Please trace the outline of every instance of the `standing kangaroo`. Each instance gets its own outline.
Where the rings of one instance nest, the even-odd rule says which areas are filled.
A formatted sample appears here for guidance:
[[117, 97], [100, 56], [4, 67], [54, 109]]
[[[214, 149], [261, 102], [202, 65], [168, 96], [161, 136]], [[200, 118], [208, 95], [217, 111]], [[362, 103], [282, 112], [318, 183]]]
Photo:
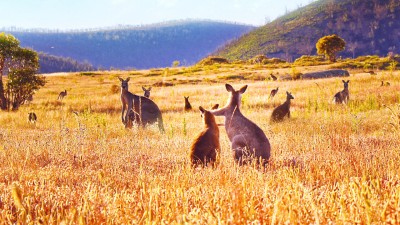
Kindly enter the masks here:
[[187, 97], [184, 96], [185, 101], [185, 105], [184, 109], [185, 111], [189, 111], [192, 110], [192, 107], [189, 101], [189, 96]]
[[135, 95], [128, 91], [128, 83], [130, 79], [129, 77], [125, 80], [118, 78], [121, 82], [121, 98], [122, 108], [121, 117], [122, 121], [125, 125], [126, 128], [130, 128], [132, 125], [132, 121], [139, 125], [144, 126], [158, 122], [158, 126], [160, 131], [164, 131], [162, 116], [161, 112], [156, 104], [151, 100], [145, 97], [141, 96]]
[[64, 97], [67, 96], [67, 90], [63, 91], [61, 91], [58, 96], [58, 100], [63, 100]]
[[290, 117], [290, 100], [295, 98], [288, 92], [286, 92], [287, 96], [286, 101], [281, 105], [280, 105], [273, 110], [271, 118], [271, 122], [278, 122], [283, 120], [286, 115], [289, 119]]
[[150, 92], [152, 88], [153, 87], [149, 87], [147, 90], [146, 88], [142, 86], [142, 90], [144, 91], [144, 97], [150, 98]]
[[222, 108], [209, 111], [216, 116], [225, 116], [225, 128], [230, 141], [231, 141], [231, 146], [233, 153], [234, 159], [241, 165], [251, 161], [253, 159], [255, 159], [264, 166], [266, 165], [270, 157], [270, 153], [271, 147], [268, 139], [261, 128], [244, 116], [240, 111], [241, 99], [242, 94], [246, 91], [247, 85], [244, 86], [237, 91], [229, 84], [225, 84], [226, 89], [230, 94], [227, 104]]
[[342, 80], [342, 81], [344, 85], [344, 89], [341, 91], [335, 94], [334, 99], [334, 103], [339, 104], [347, 104], [349, 100], [349, 92], [348, 85], [350, 81], [349, 79], [346, 83], [346, 81]]
[[279, 87], [275, 88], [277, 89], [272, 89], [269, 96], [269, 99], [273, 98], [277, 93], [279, 89]]
[[205, 126], [202, 132], [196, 136], [191, 146], [190, 153], [190, 158], [192, 165], [196, 165], [201, 164], [205, 166], [209, 163], [213, 164], [217, 161], [217, 156], [220, 152], [219, 129], [214, 116], [211, 112], [206, 110], [200, 106], [199, 109], [202, 113], [203, 121]]

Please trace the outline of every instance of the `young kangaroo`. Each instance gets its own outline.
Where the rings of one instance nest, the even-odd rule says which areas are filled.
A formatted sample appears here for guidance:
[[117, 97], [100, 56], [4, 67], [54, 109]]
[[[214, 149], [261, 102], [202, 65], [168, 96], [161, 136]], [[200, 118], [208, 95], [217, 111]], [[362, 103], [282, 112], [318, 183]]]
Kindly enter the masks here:
[[132, 125], [132, 117], [135, 123], [144, 127], [148, 124], [152, 124], [158, 121], [158, 126], [160, 131], [164, 131], [162, 116], [161, 112], [156, 104], [151, 100], [145, 97], [141, 96], [135, 95], [128, 91], [128, 83], [130, 79], [129, 77], [125, 80], [118, 78], [121, 82], [121, 98], [122, 108], [121, 117], [122, 121], [125, 125], [126, 128], [130, 128]]
[[347, 82], [343, 80], [342, 81], [344, 85], [344, 89], [341, 91], [335, 94], [334, 99], [334, 103], [339, 104], [347, 104], [349, 100], [349, 92], [348, 85], [350, 81], [348, 80]]
[[58, 98], [58, 100], [63, 100], [64, 97], [67, 96], [67, 90], [60, 92]]
[[269, 99], [273, 98], [277, 93], [279, 89], [279, 87], [275, 88], [277, 89], [272, 89], [269, 96]]
[[144, 91], [144, 97], [150, 98], [150, 92], [152, 88], [153, 87], [149, 87], [147, 90], [146, 88], [142, 86], [142, 90]]
[[381, 86], [390, 86], [390, 82], [386, 81], [385, 83], [382, 79], [381, 84]]
[[283, 120], [286, 115], [289, 119], [290, 117], [290, 100], [295, 98], [288, 92], [286, 92], [287, 96], [286, 101], [281, 105], [275, 108], [272, 113], [271, 120], [273, 122], [278, 122]]
[[184, 96], [185, 101], [185, 105], [184, 109], [185, 111], [189, 111], [192, 110], [192, 107], [189, 101], [189, 96], [187, 97]]
[[269, 160], [271, 147], [268, 139], [261, 128], [244, 116], [240, 111], [241, 99], [242, 94], [247, 90], [247, 84], [237, 91], [229, 84], [225, 84], [226, 89], [230, 94], [227, 104], [222, 108], [209, 111], [216, 116], [225, 116], [225, 128], [230, 141], [231, 141], [231, 146], [235, 160], [241, 165], [253, 159], [265, 166]]
[[200, 106], [199, 109], [202, 113], [203, 121], [205, 126], [201, 133], [197, 135], [192, 144], [190, 150], [190, 158], [192, 165], [197, 165], [201, 164], [205, 166], [210, 163], [213, 164], [217, 161], [217, 156], [220, 152], [219, 129], [214, 116], [211, 112], [206, 110]]
[[37, 119], [37, 117], [35, 113], [33, 112], [31, 112], [27, 115], [29, 115], [28, 118], [29, 122], [34, 123], [36, 123]]

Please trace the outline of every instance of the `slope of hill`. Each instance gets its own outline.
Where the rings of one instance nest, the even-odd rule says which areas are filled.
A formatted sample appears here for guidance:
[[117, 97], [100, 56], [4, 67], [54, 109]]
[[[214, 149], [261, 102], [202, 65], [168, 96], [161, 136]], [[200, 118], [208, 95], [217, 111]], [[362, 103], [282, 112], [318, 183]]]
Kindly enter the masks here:
[[97, 70], [90, 63], [86, 62], [82, 63], [70, 58], [67, 58], [50, 55], [40, 52], [39, 55], [39, 61], [40, 65], [39, 72], [42, 73], [66, 72], [90, 71]]
[[137, 27], [129, 26], [94, 30], [59, 32], [55, 31], [25, 30], [27, 31], [11, 30], [6, 31], [20, 40], [21, 46], [33, 48], [34, 50], [57, 56], [68, 57], [81, 61], [85, 60], [96, 67], [125, 69], [130, 68], [147, 68], [171, 66], [172, 62], [177, 60], [186, 65], [193, 64], [223, 45], [229, 40], [237, 38], [255, 27], [245, 25], [221, 22], [185, 20]]
[[348, 57], [353, 57], [361, 55], [378, 55], [382, 56], [386, 55], [390, 52], [398, 53], [400, 48], [400, 0], [319, 0], [279, 18], [272, 22], [249, 33], [225, 46], [217, 51], [215, 54], [232, 60], [237, 59], [248, 59], [259, 54], [264, 54], [270, 57], [278, 57], [286, 60], [291, 61], [302, 55], [308, 55], [316, 53], [315, 45], [318, 39], [326, 35], [336, 34], [343, 38], [346, 42], [346, 50], [340, 53], [341, 56]]

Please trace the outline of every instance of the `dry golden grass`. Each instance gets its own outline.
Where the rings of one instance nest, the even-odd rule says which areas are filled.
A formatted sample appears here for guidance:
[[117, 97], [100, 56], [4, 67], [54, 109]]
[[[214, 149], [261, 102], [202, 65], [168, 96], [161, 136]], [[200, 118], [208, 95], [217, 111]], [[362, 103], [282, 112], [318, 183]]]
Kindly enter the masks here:
[[[245, 83], [250, 85], [243, 97], [242, 112], [264, 130], [272, 145], [271, 162], [264, 171], [250, 166], [239, 167], [234, 162], [230, 152], [230, 143], [222, 126], [220, 130], [222, 152], [219, 167], [191, 169], [188, 156], [191, 140], [202, 128], [198, 105], [209, 108], [216, 103], [224, 105], [228, 96], [220, 76], [256, 73], [266, 79], [271, 72], [282, 74], [289, 73], [290, 69], [273, 71], [269, 69], [230, 66], [223, 68], [206, 68], [188, 75], [169, 75], [164, 69], [161, 76], [147, 74], [160, 71], [98, 72], [94, 75], [49, 76], [45, 87], [36, 94], [31, 105], [24, 106], [17, 112], [0, 112], [0, 223], [5, 224], [185, 224], [355, 224], [400, 223], [400, 117], [400, 71], [393, 73], [381, 72], [374, 76], [352, 73], [350, 85], [350, 102], [348, 106], [331, 104], [333, 95], [344, 87], [340, 78], [300, 81], [229, 81], [236, 89]], [[150, 85], [163, 80], [177, 85], [170, 87], [153, 87], [151, 97], [159, 106], [163, 113], [165, 134], [159, 133], [157, 127], [124, 129], [121, 122], [119, 94], [112, 90], [114, 85], [119, 85], [118, 76], [131, 76], [130, 92], [142, 94], [141, 85]], [[292, 102], [292, 118], [281, 123], [269, 124], [272, 108], [284, 101], [286, 89], [296, 97]], [[183, 112], [184, 96], [190, 96], [191, 105], [197, 110]], [[28, 114], [32, 110], [38, 115], [37, 124], [28, 123]], [[269, 91], [279, 85], [279, 91], [273, 100], [268, 101]], [[69, 93], [62, 102], [57, 101], [58, 93], [66, 88]], [[391, 81], [391, 87], [380, 87], [380, 80]], [[300, 72], [319, 69], [311, 67], [299, 68]], [[193, 71], [190, 67], [177, 69]], [[194, 86], [190, 80], [198, 80]], [[224, 118], [217, 118], [220, 123]]]

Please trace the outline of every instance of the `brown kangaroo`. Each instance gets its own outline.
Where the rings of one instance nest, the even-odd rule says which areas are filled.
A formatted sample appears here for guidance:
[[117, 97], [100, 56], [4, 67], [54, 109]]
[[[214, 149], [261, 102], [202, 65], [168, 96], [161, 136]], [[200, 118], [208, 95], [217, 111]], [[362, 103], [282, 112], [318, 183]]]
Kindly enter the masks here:
[[230, 141], [231, 141], [231, 146], [235, 160], [241, 165], [245, 164], [253, 159], [265, 166], [269, 159], [271, 147], [268, 139], [260, 127], [244, 116], [240, 111], [241, 99], [242, 94], [247, 90], [247, 84], [237, 91], [229, 84], [225, 84], [226, 89], [230, 94], [227, 104], [222, 108], [209, 111], [216, 116], [225, 116], [225, 128]]
[[192, 110], [192, 107], [189, 101], [189, 96], [187, 97], [184, 96], [185, 101], [185, 105], [184, 109], [185, 111], [189, 111]]
[[334, 99], [334, 103], [339, 104], [347, 104], [349, 100], [349, 92], [348, 85], [350, 81], [348, 80], [347, 82], [343, 80], [342, 81], [344, 85], [344, 89], [341, 91], [335, 94]]
[[290, 100], [295, 98], [288, 92], [286, 92], [287, 96], [286, 101], [281, 105], [280, 105], [274, 109], [272, 113], [271, 120], [273, 122], [278, 122], [283, 120], [286, 115], [289, 119], [290, 117]]
[[274, 97], [277, 93], [279, 89], [279, 87], [275, 88], [277, 89], [272, 89], [269, 96], [269, 99]]
[[197, 165], [201, 164], [205, 166], [210, 163], [214, 165], [215, 162], [216, 164], [217, 156], [220, 152], [219, 129], [214, 116], [211, 112], [206, 110], [200, 106], [199, 109], [201, 111], [205, 127], [197, 136], [194, 140], [191, 146], [190, 153], [190, 158], [192, 165]]
[[64, 97], [67, 96], [67, 90], [60, 92], [58, 98], [58, 100], [63, 100]]
[[147, 90], [146, 88], [142, 86], [142, 90], [144, 91], [144, 97], [150, 98], [150, 92], [152, 88], [153, 87], [149, 87]]
[[277, 77], [272, 74], [270, 74], [270, 76], [274, 82], [275, 81], [277, 80]]
[[162, 116], [161, 112], [156, 104], [151, 100], [145, 97], [141, 96], [135, 95], [128, 91], [128, 83], [130, 79], [129, 77], [125, 80], [118, 78], [121, 82], [121, 98], [122, 108], [121, 117], [122, 121], [125, 125], [126, 128], [130, 128], [133, 122], [144, 127], [148, 124], [152, 124], [158, 121], [158, 126], [160, 131], [164, 131]]

